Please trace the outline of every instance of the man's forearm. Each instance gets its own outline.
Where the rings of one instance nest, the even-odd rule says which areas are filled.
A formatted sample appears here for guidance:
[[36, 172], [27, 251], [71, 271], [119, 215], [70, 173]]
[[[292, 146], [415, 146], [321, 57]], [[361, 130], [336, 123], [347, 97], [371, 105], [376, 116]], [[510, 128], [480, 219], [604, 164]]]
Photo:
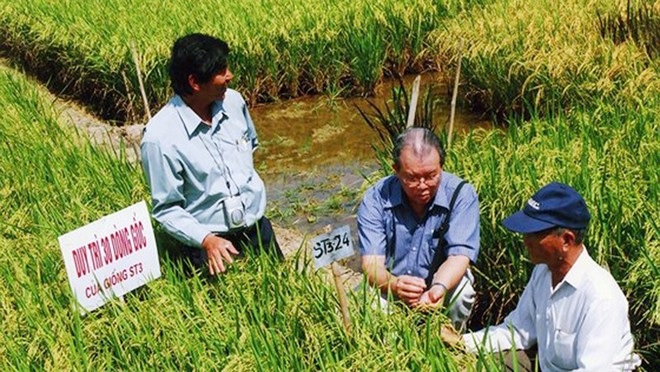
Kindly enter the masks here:
[[460, 255], [451, 255], [446, 260], [438, 269], [433, 278], [433, 283], [441, 283], [446, 286], [447, 290], [451, 290], [457, 286], [461, 279], [465, 274], [470, 262], [468, 257]]
[[394, 287], [396, 283], [397, 277], [392, 274], [385, 268], [384, 261], [384, 257], [376, 256], [364, 256], [362, 262], [362, 267], [363, 271], [366, 275], [369, 284], [378, 288], [385, 293], [389, 290], [395, 292], [396, 288]]

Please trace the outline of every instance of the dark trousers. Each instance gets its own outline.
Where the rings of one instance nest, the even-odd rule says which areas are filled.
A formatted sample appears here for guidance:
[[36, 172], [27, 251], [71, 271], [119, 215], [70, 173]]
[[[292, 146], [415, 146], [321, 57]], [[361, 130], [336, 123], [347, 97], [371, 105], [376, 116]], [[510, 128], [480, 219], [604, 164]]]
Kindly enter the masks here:
[[[264, 215], [255, 225], [231, 232], [221, 233], [215, 234], [230, 241], [235, 248], [239, 251], [240, 256], [244, 256], [245, 249], [250, 250], [256, 254], [266, 253], [275, 255], [282, 261], [283, 255], [270, 222]], [[182, 253], [190, 262], [196, 268], [201, 269], [207, 267], [208, 259], [206, 251], [202, 248], [196, 248], [188, 246], [182, 246]]]

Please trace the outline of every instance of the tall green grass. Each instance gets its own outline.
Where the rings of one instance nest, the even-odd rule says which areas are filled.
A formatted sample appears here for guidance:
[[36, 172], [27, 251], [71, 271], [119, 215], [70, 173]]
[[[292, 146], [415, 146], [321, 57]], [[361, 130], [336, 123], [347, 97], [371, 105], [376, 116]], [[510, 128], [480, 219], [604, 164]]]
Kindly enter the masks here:
[[69, 94], [97, 106], [97, 112], [110, 119], [140, 118], [144, 114], [129, 45], [134, 40], [139, 52], [147, 94], [153, 108], [162, 105], [170, 94], [166, 65], [171, 46], [177, 37], [193, 32], [205, 32], [226, 40], [232, 49], [231, 64], [236, 76], [235, 86], [252, 102], [303, 94], [326, 92], [369, 93], [385, 73], [398, 73], [423, 70], [431, 62], [425, 37], [446, 18], [474, 5], [480, 5], [485, 0], [403, 0], [353, 1], [345, 0], [312, 2], [297, 0], [278, 1], [270, 0], [243, 2], [217, 1], [201, 1], [192, 5], [180, 2], [110, 0], [99, 2], [80, 0], [64, 1], [22, 0], [0, 4], [0, 44], [40, 77], [62, 88]]
[[660, 10], [655, 8], [651, 1], [637, 1], [627, 0], [627, 2], [625, 10], [617, 10], [606, 12], [597, 12], [599, 30], [602, 38], [611, 38], [615, 43], [634, 42], [643, 47], [650, 58], [656, 58], [660, 50]]
[[[660, 291], [658, 232], [659, 139], [657, 59], [652, 59], [634, 39], [619, 42], [600, 35], [597, 10], [619, 13], [626, 2], [574, 0], [557, 5], [548, 1], [514, 0], [491, 2], [482, 7], [469, 7], [458, 1], [414, 7], [383, 1], [368, 6], [360, 2], [301, 3], [264, 1], [248, 5], [234, 4], [217, 25], [196, 14], [220, 14], [208, 4], [183, 8], [173, 3], [127, 2], [36, 2], [0, 5], [1, 41], [35, 70], [71, 86], [69, 92], [103, 101], [109, 116], [139, 115], [140, 107], [126, 39], [134, 38], [141, 52], [152, 102], [161, 102], [167, 94], [164, 64], [172, 39], [190, 31], [204, 31], [223, 37], [234, 46], [239, 88], [254, 99], [355, 87], [366, 92], [381, 57], [397, 71], [416, 70], [433, 59], [444, 67], [464, 37], [464, 90], [487, 110], [501, 113], [508, 130], [478, 130], [456, 138], [445, 167], [471, 181], [479, 192], [482, 209], [482, 248], [477, 274], [480, 299], [475, 322], [496, 322], [514, 305], [531, 272], [519, 237], [502, 229], [501, 219], [519, 208], [529, 195], [551, 179], [569, 183], [584, 195], [594, 217], [586, 243], [593, 257], [611, 271], [628, 297], [636, 344], [649, 366], [659, 365]], [[342, 331], [332, 291], [319, 275], [297, 269], [295, 260], [265, 271], [263, 262], [249, 259], [235, 266], [231, 274], [209, 284], [197, 277], [186, 278], [176, 264], [164, 259], [164, 278], [127, 297], [127, 304], [112, 304], [83, 319], [69, 308], [72, 300], [56, 240], [58, 235], [148, 196], [140, 171], [122, 157], [94, 147], [57, 123], [56, 116], [34, 87], [16, 74], [0, 72], [0, 107], [5, 115], [0, 123], [0, 242], [0, 316], [4, 330], [0, 347], [0, 363], [20, 369], [39, 367], [52, 369], [185, 368], [271, 369], [277, 367], [309, 369], [497, 369], [497, 361], [485, 358], [476, 361], [454, 350], [446, 350], [432, 331], [442, 317], [425, 318], [402, 310], [393, 318], [369, 311], [364, 298], [356, 296], [350, 302], [356, 330], [349, 336]], [[437, 27], [431, 38], [417, 36]]]
[[[461, 40], [465, 40], [461, 75], [465, 80], [469, 100], [475, 106], [504, 116], [514, 112], [552, 112], [558, 107], [571, 108], [576, 105], [596, 109], [600, 100], [643, 103], [643, 97], [657, 95], [660, 88], [658, 81], [658, 60], [649, 57], [643, 40], [628, 39], [624, 42], [601, 36], [602, 15], [625, 11], [626, 1], [584, 0], [563, 1], [560, 7], [553, 1], [514, 0], [494, 2], [483, 7], [478, 7], [446, 21], [446, 27], [437, 30], [429, 37], [437, 48], [439, 63], [447, 63], [447, 59], [458, 54]], [[656, 9], [652, 14], [651, 19], [656, 19], [660, 15]], [[638, 0], [633, 2], [650, 4], [654, 1]]]

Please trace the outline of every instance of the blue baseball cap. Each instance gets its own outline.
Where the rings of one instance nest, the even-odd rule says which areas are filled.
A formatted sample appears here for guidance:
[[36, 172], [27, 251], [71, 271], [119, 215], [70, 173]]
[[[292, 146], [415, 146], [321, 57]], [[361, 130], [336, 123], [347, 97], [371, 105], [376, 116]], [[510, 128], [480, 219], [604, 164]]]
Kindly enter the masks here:
[[548, 229], [555, 227], [562, 227], [576, 229], [581, 229], [586, 228], [590, 219], [590, 214], [587, 208], [586, 203], [580, 194], [570, 186], [557, 182], [553, 182], [539, 189], [526, 203], [523, 210], [517, 212], [503, 220], [503, 225], [509, 230], [521, 233], [533, 233]]

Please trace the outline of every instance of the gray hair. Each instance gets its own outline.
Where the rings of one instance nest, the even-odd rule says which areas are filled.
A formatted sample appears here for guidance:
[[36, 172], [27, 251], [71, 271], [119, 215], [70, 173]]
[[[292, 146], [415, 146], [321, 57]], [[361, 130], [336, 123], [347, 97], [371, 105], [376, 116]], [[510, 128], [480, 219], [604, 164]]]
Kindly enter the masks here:
[[553, 229], [552, 233], [557, 236], [562, 234], [565, 230], [570, 231], [575, 235], [575, 243], [578, 244], [582, 244], [583, 241], [586, 236], [586, 234], [587, 228], [579, 229], [566, 228], [559, 226], [558, 226], [554, 228]]
[[414, 127], [407, 129], [403, 132], [395, 139], [392, 153], [394, 163], [396, 167], [400, 167], [400, 156], [403, 149], [408, 146], [412, 148], [413, 152], [417, 155], [426, 155], [430, 150], [434, 149], [438, 152], [440, 160], [440, 165], [443, 166], [445, 158], [445, 153], [439, 139], [436, 134], [427, 128]]

